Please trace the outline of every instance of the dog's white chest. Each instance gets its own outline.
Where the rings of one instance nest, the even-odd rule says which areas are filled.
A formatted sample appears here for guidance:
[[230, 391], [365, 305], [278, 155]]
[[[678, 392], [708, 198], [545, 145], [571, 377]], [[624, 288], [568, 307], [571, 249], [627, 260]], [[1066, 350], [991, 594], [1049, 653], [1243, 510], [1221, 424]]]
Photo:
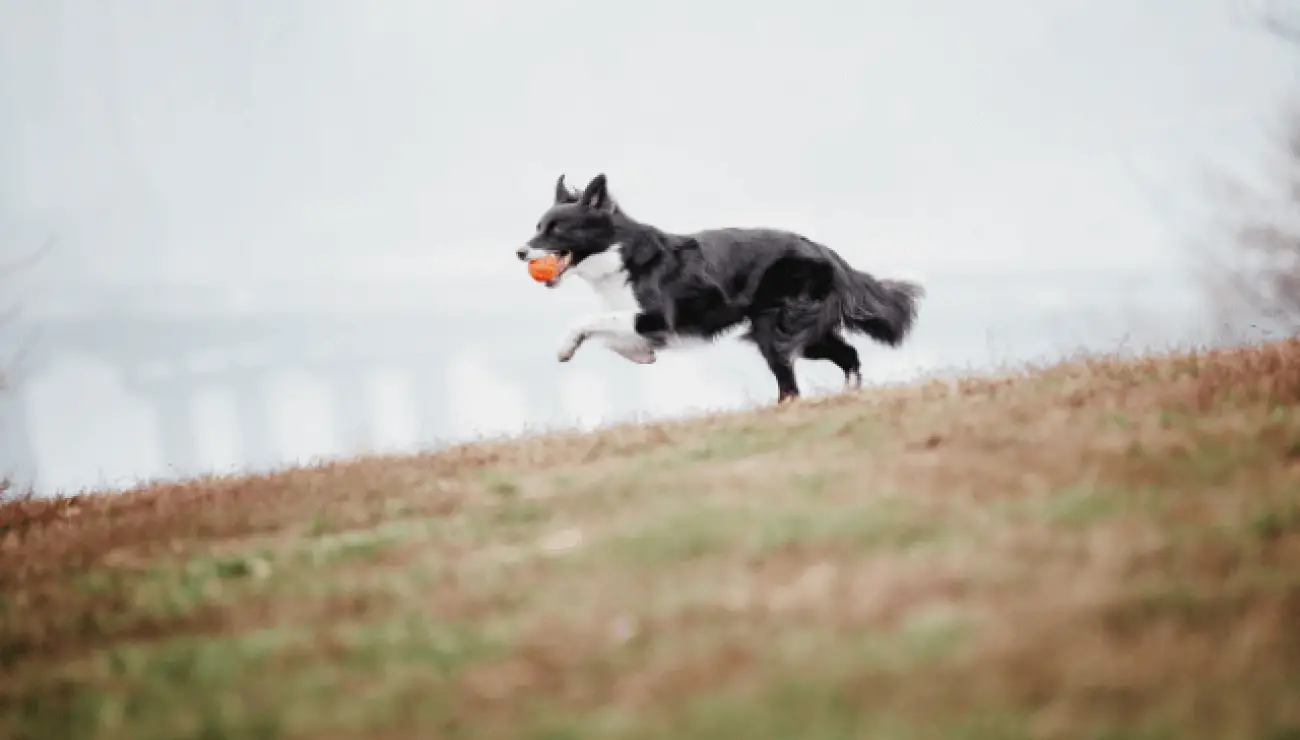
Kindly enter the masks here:
[[[573, 268], [573, 272], [589, 284], [599, 297], [605, 309], [633, 316], [640, 311], [641, 306], [632, 289], [623, 261], [620, 245], [615, 244], [604, 252], [587, 258]], [[625, 351], [642, 351], [648, 346], [645, 338], [638, 335], [629, 326], [627, 335], [617, 339], [608, 337], [605, 341], [607, 346], [621, 353]], [[660, 338], [660, 349], [691, 349], [710, 344], [712, 340], [669, 334]], [[735, 333], [739, 333], [747, 327], [743, 325], [735, 328]]]
[[568, 361], [581, 343], [588, 338], [595, 338], [613, 351], [638, 364], [654, 363], [657, 349], [686, 348], [708, 344], [708, 340], [701, 338], [686, 338], [670, 333], [654, 342], [636, 331], [637, 317], [642, 308], [633, 290], [622, 258], [620, 245], [615, 244], [602, 253], [588, 257], [569, 270], [589, 284], [604, 305], [605, 312], [587, 317], [570, 329], [567, 339], [558, 355], [561, 361]]
[[605, 251], [587, 258], [572, 269], [574, 273], [588, 283], [600, 299], [605, 308], [612, 310], [636, 310], [640, 307], [628, 279], [628, 275], [624, 267], [620, 245], [616, 244]]

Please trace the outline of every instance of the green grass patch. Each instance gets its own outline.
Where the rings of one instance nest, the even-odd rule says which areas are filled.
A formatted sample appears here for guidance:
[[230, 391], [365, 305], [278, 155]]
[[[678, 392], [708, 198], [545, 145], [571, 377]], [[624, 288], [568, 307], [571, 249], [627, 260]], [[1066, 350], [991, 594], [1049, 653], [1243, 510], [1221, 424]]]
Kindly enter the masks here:
[[1081, 482], [1060, 489], [997, 502], [991, 508], [1014, 520], [1024, 518], [1076, 532], [1115, 518], [1130, 514], [1151, 515], [1158, 512], [1167, 495], [1154, 489], [1140, 487], [1131, 489], [1113, 486], [1104, 486], [1091, 482]]
[[[443, 625], [421, 614], [367, 625], [355, 625], [313, 633], [287, 628], [238, 635], [193, 636], [152, 644], [122, 646], [104, 650], [47, 677], [46, 689], [63, 685], [63, 691], [29, 695], [18, 726], [31, 737], [121, 738], [125, 740], [172, 740], [176, 738], [250, 738], [307, 737], [317, 732], [388, 724], [391, 718], [418, 713], [422, 724], [458, 714], [453, 678], [466, 666], [499, 658], [508, 647], [488, 639], [472, 625]], [[422, 691], [413, 691], [412, 677], [417, 679]]]
[[944, 523], [924, 516], [924, 512], [895, 497], [881, 497], [874, 501], [849, 506], [812, 503], [799, 507], [765, 505], [760, 501], [745, 502], [733, 506], [707, 505], [653, 520], [645, 525], [613, 536], [606, 544], [608, 555], [622, 562], [645, 565], [668, 564], [700, 557], [728, 553], [754, 556], [778, 551], [789, 546], [836, 547], [867, 551], [879, 549], [904, 549], [936, 540], [946, 533]]
[[1101, 357], [1035, 374], [872, 391], [704, 420], [450, 449], [410, 458], [363, 459], [245, 479], [150, 487], [117, 500], [91, 496], [55, 506], [32, 500], [0, 510], [30, 523], [0, 539], [0, 737], [117, 739], [403, 737], [475, 738], [884, 738], [1287, 739], [1300, 721], [1300, 514], [1299, 341], [1258, 348], [1126, 361]]

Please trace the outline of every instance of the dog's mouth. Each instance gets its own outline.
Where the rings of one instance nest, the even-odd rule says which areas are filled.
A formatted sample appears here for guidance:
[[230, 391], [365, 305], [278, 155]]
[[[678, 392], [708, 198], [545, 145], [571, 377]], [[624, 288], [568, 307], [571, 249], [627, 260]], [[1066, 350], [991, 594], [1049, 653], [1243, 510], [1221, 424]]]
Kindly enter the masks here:
[[554, 253], [557, 259], [555, 275], [549, 280], [545, 282], [546, 287], [553, 288], [557, 286], [564, 274], [570, 266], [572, 261], [572, 254], [566, 251]]

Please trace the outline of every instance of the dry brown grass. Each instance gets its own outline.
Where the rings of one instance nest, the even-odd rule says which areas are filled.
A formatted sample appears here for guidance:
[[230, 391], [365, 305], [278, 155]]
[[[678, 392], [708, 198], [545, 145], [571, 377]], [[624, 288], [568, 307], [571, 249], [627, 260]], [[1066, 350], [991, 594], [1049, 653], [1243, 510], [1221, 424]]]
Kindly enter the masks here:
[[1025, 374], [873, 391], [703, 419], [460, 447], [417, 457], [366, 459], [249, 478], [214, 479], [54, 501], [32, 500], [0, 505], [0, 736], [42, 738], [491, 737], [1285, 738], [1300, 732], [1300, 341], [1131, 361], [1091, 359]]

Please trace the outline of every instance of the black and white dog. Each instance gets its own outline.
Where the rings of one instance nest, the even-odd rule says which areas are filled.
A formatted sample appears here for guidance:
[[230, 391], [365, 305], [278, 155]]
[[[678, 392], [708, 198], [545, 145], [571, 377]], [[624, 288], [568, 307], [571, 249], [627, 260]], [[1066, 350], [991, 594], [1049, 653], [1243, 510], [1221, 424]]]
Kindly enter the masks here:
[[555, 184], [554, 202], [537, 223], [535, 234], [515, 255], [526, 262], [552, 253], [559, 259], [560, 271], [546, 285], [554, 289], [572, 273], [588, 282], [603, 300], [605, 311], [584, 317], [570, 328], [557, 353], [561, 363], [570, 360], [585, 341], [595, 338], [630, 361], [647, 365], [655, 361], [656, 351], [693, 340], [710, 341], [735, 328], [748, 327], [742, 338], [756, 345], [777, 381], [779, 403], [800, 396], [792, 366], [796, 358], [830, 360], [844, 372], [846, 389], [861, 386], [859, 353], [842, 336], [841, 331], [859, 332], [890, 346], [899, 346], [911, 330], [924, 289], [914, 282], [876, 278], [856, 270], [831, 249], [792, 232], [756, 228], [722, 228], [685, 235], [671, 234], [629, 217], [609, 195], [606, 175], [598, 174], [581, 193], [567, 187], [562, 174]]

